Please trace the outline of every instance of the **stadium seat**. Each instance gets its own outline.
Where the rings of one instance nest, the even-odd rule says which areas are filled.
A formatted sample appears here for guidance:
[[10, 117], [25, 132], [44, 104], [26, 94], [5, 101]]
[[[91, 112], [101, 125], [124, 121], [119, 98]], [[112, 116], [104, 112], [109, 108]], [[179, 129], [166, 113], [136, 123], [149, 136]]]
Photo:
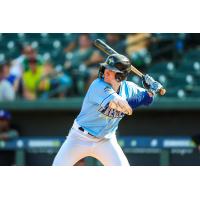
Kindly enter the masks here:
[[199, 71], [200, 71], [200, 63], [198, 62], [194, 62], [193, 65], [194, 70]]
[[0, 53], [5, 53], [7, 51], [7, 47], [6, 44], [8, 43], [2, 43], [1, 41], [0, 49]]
[[78, 38], [80, 34], [76, 33], [77, 34], [73, 33], [65, 33], [63, 34], [64, 36], [62, 40], [64, 46], [65, 45], [66, 45], [73, 41], [79, 40], [78, 39]]
[[38, 42], [39, 41], [34, 40], [36, 41], [32, 41], [31, 44], [32, 48], [37, 49], [39, 45]]
[[[60, 57], [62, 53], [61, 51], [57, 50], [54, 49], [54, 50], [50, 52], [51, 56], [51, 58], [55, 61], [53, 62], [58, 63], [58, 60], [60, 60]], [[60, 64], [61, 64], [61, 63], [60, 62]]]
[[174, 74], [174, 76], [169, 78], [168, 85], [168, 87], [173, 88], [177, 87], [177, 86], [181, 88], [184, 88], [186, 85], [187, 84], [185, 74]]
[[7, 44], [7, 48], [10, 50], [14, 48], [15, 48], [15, 42], [13, 41], [9, 41]]
[[17, 35], [19, 39], [21, 38], [25, 38], [26, 37], [26, 33], [18, 33]]
[[65, 60], [71, 60], [73, 56], [73, 52], [69, 52], [65, 54]]
[[[198, 88], [200, 85], [200, 49], [193, 49], [186, 52], [182, 58], [178, 60], [167, 60], [157, 61], [153, 60], [153, 63], [147, 68], [147, 73], [162, 84], [168, 91], [166, 96], [172, 96], [182, 98], [186, 96], [198, 96]], [[65, 33], [18, 33], [12, 34], [6, 33], [2, 33], [0, 36], [0, 62], [6, 59], [11, 59], [15, 58], [19, 56], [21, 52], [21, 46], [26, 43], [31, 45], [33, 48], [37, 49], [38, 53], [46, 60], [51, 59], [54, 65], [61, 65], [63, 66], [66, 60], [71, 60], [73, 56], [73, 52], [69, 52], [66, 54], [63, 49], [71, 42], [76, 42], [81, 34]], [[176, 39], [178, 34], [154, 34], [163, 40], [170, 41]], [[142, 86], [141, 79], [135, 75], [131, 75], [127, 79], [134, 82], [140, 86]], [[96, 34], [94, 33], [90, 35], [92, 39], [101, 38], [105, 40], [106, 34]], [[80, 82], [80, 89], [82, 86]]]
[[186, 92], [182, 89], [178, 89], [176, 94], [178, 98], [180, 98], [181, 99], [186, 97]]
[[53, 44], [51, 40], [47, 39], [48, 40], [45, 39], [44, 41], [40, 41], [42, 40], [38, 41], [38, 49], [40, 53], [42, 53], [50, 51], [53, 49]]
[[48, 38], [49, 36], [49, 34], [47, 33], [41, 33], [40, 36], [42, 38]]
[[190, 50], [186, 53], [185, 53], [184, 57], [189, 60], [193, 60], [200, 61], [200, 49], [192, 49]]
[[44, 48], [45, 47], [48, 49], [46, 50], [51, 50], [52, 46], [52, 39], [50, 38], [48, 33], [41, 33], [41, 35], [39, 39], [38, 40], [39, 44]]
[[179, 97], [177, 98], [182, 99], [186, 97], [186, 92], [184, 91], [185, 90], [177, 87], [176, 88], [170, 89], [168, 89], [166, 94], [165, 97], [171, 97], [176, 98]]
[[10, 40], [16, 40], [18, 37], [17, 33], [3, 33], [2, 36], [4, 41], [6, 42]]
[[62, 46], [60, 40], [56, 39], [58, 40], [54, 40], [53, 43], [53, 47], [54, 49], [58, 49], [62, 48]]
[[198, 78], [196, 78], [195, 81], [195, 86], [199, 86], [200, 88], [200, 79]]
[[8, 41], [6, 45], [6, 49], [4, 49], [4, 51], [6, 55], [8, 58], [9, 59], [13, 59], [20, 55], [20, 51], [19, 44], [16, 43], [16, 40], [10, 40], [12, 41]]
[[158, 78], [158, 81], [165, 87], [167, 87], [168, 83], [168, 80], [166, 76], [161, 74]]
[[16, 40], [16, 44], [17, 42], [18, 46], [22, 47], [23, 46], [26, 44], [31, 44], [29, 43], [33, 40], [30, 41], [29, 39], [28, 41], [27, 34], [23, 33], [19, 33], [21, 34], [18, 34], [18, 38]]
[[183, 59], [179, 64], [177, 68], [177, 72], [184, 73], [190, 73], [196, 76], [200, 76], [200, 62], [195, 60], [195, 61], [193, 60]]
[[174, 73], [175, 73], [175, 64], [173, 62], [169, 62], [163, 61], [165, 62], [162, 62], [155, 64], [151, 66], [150, 67], [148, 71], [150, 73], [162, 73], [170, 75]]
[[59, 40], [63, 40], [65, 37], [66, 36], [62, 33], [50, 33], [49, 36], [51, 38], [55, 40], [55, 39]]
[[193, 64], [192, 71], [194, 75], [195, 76], [199, 78], [200, 78], [200, 62], [195, 61]]
[[200, 97], [200, 87], [194, 87], [192, 90], [187, 92], [187, 95], [194, 98], [194, 97], [197, 98], [195, 97]]
[[27, 33], [25, 36], [25, 41], [26, 43], [30, 43], [34, 41], [38, 41], [40, 38], [40, 34], [38, 33]]
[[191, 74], [187, 74], [185, 77], [186, 83], [185, 89], [188, 91], [192, 90], [195, 84], [195, 80], [193, 76]]
[[49, 52], [45, 52], [42, 56], [45, 62], [46, 61], [48, 60], [51, 59], [51, 56]]
[[6, 57], [5, 58], [5, 54], [4, 53], [0, 53], [0, 63], [4, 62]]
[[191, 74], [187, 74], [185, 77], [185, 80], [188, 85], [194, 85], [194, 81], [195, 82], [194, 78]]

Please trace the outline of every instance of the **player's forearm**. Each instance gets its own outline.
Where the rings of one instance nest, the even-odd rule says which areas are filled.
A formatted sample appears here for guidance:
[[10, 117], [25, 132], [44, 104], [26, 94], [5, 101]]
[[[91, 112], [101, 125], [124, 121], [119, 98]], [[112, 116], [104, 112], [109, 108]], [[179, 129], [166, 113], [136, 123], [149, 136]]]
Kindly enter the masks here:
[[153, 101], [154, 97], [152, 96], [154, 95], [146, 91], [145, 91], [141, 93], [139, 93], [139, 94], [128, 99], [127, 98], [128, 104], [132, 107], [130, 108], [134, 109], [140, 106], [145, 105], [145, 106], [150, 105]]
[[116, 110], [120, 112], [122, 112], [128, 115], [132, 115], [132, 109], [131, 107], [126, 100], [120, 97], [116, 98], [114, 98], [111, 102], [110, 100], [109, 107]]

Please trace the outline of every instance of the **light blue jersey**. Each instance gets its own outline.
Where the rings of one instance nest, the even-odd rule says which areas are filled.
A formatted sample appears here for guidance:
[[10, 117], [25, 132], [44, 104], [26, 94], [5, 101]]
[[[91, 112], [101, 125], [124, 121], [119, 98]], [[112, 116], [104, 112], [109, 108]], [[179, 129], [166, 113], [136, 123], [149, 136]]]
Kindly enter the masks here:
[[132, 82], [126, 81], [121, 82], [120, 90], [118, 95], [113, 89], [110, 84], [106, 83], [103, 79], [97, 78], [91, 85], [84, 99], [81, 111], [79, 115], [77, 116], [76, 121], [79, 125], [91, 134], [97, 137], [101, 138], [106, 137], [104, 138], [108, 138], [116, 132], [119, 123], [121, 119], [125, 116], [124, 113], [109, 108], [108, 105], [111, 100], [120, 96], [125, 99], [131, 98], [139, 93], [146, 91]]

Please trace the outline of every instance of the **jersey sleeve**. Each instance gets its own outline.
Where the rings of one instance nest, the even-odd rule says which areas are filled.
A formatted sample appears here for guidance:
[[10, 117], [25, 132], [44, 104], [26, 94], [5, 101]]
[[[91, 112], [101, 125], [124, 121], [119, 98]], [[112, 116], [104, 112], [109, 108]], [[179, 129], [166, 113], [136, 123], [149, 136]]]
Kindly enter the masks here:
[[136, 95], [132, 97], [127, 100], [132, 109], [134, 109], [140, 106], [144, 105], [146, 106], [152, 103], [153, 101], [153, 97], [149, 96], [148, 92], [147, 91], [144, 91], [140, 92]]
[[140, 106], [145, 105], [145, 106], [150, 105], [153, 101], [154, 97], [150, 96], [148, 92], [143, 88], [142, 88], [137, 85], [133, 83], [129, 83], [129, 86], [132, 91], [132, 95], [127, 100], [132, 109], [134, 109]]
[[98, 104], [102, 107], [104, 107], [111, 101], [116, 98], [120, 98], [120, 97], [112, 88], [112, 87], [99, 81], [95, 81], [90, 87], [89, 91], [89, 97], [88, 97], [90, 102]]

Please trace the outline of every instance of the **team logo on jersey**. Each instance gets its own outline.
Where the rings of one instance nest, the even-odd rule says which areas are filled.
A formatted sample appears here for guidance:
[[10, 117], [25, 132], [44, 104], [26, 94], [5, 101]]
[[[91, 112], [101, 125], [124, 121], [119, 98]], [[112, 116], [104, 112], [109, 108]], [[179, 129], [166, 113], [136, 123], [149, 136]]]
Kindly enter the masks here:
[[104, 89], [104, 92], [109, 92], [113, 90], [109, 87], [107, 85]]
[[101, 108], [97, 111], [101, 112], [104, 116], [111, 118], [121, 118], [125, 116], [125, 114], [121, 112], [114, 109], [109, 108], [109, 104], [108, 104], [104, 107], [106, 108], [100, 107]]

